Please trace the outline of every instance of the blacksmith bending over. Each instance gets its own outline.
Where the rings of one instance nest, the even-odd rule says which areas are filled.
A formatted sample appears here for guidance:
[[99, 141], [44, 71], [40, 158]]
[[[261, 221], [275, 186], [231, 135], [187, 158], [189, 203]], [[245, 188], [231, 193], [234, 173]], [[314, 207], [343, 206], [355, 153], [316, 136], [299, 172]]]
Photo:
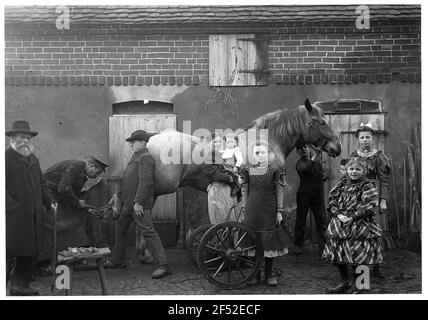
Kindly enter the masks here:
[[133, 220], [142, 231], [143, 235], [146, 240], [150, 250], [159, 266], [152, 272], [152, 278], [157, 279], [171, 274], [171, 272], [161, 240], [153, 225], [151, 215], [151, 211], [153, 207], [154, 189], [154, 181], [155, 161], [146, 147], [149, 138], [153, 135], [143, 130], [137, 130], [132, 133], [130, 137], [125, 140], [129, 142], [133, 155], [123, 175], [121, 192], [113, 196], [122, 198], [123, 206], [116, 227], [116, 238], [111, 261], [106, 262], [104, 268], [126, 268], [126, 253], [128, 245], [128, 238], [129, 228]]
[[[65, 250], [69, 247], [74, 247], [85, 246], [89, 244], [88, 236], [86, 232], [86, 220], [88, 212], [88, 205], [84, 199], [84, 195], [81, 191], [87, 180], [97, 178], [105, 169], [108, 165], [93, 156], [89, 156], [84, 160], [66, 160], [58, 163], [47, 169], [44, 173], [44, 177], [50, 190], [58, 202], [57, 223], [57, 251]], [[45, 259], [50, 259], [52, 256], [53, 233], [49, 232], [44, 238], [45, 243], [43, 252], [40, 254], [39, 261]], [[52, 230], [53, 220], [46, 224]]]
[[[10, 138], [10, 147], [6, 149], [5, 167], [6, 177], [6, 242], [7, 280], [11, 274], [10, 295], [38, 295], [38, 291], [30, 286], [40, 246], [44, 216], [44, 206], [49, 210], [57, 207], [56, 201], [52, 196], [43, 178], [38, 159], [33, 153], [31, 138], [39, 134], [31, 130], [28, 121], [14, 121], [12, 130], [7, 131], [6, 135]], [[13, 263], [15, 267], [10, 271]]]

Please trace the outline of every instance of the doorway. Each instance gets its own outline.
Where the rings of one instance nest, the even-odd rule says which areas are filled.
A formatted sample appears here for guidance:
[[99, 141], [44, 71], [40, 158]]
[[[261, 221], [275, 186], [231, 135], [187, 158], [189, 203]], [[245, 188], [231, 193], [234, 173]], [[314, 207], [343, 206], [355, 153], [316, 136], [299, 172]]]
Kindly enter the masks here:
[[[324, 199], [327, 209], [328, 201], [328, 195], [330, 191], [340, 180], [340, 159], [349, 158], [349, 155], [358, 148], [358, 141], [355, 136], [357, 130], [361, 123], [371, 123], [375, 133], [373, 138], [374, 148], [385, 152], [385, 141], [387, 133], [385, 129], [385, 120], [386, 112], [382, 111], [382, 106], [380, 101], [360, 99], [339, 99], [337, 100], [315, 102], [314, 104], [322, 109], [329, 125], [339, 136], [342, 146], [342, 151], [340, 156], [336, 158], [329, 157], [324, 154], [323, 157], [324, 165], [326, 169], [328, 178], [324, 184]], [[316, 227], [314, 218], [311, 213], [308, 217], [307, 223], [311, 231], [311, 242], [313, 243], [317, 241]], [[382, 221], [381, 226], [386, 231], [388, 230], [387, 221]], [[330, 217], [326, 214], [326, 221], [328, 222]]]
[[[157, 102], [154, 104], [150, 104], [144, 101], [130, 101], [113, 105], [113, 115], [109, 117], [109, 179], [116, 187], [120, 182], [124, 171], [128, 163], [132, 156], [129, 146], [125, 139], [129, 137], [134, 130], [145, 130], [148, 132], [157, 133], [167, 129], [176, 129], [177, 119], [177, 115], [172, 112], [172, 104]], [[177, 239], [176, 235], [177, 219], [177, 193], [170, 194], [159, 196], [152, 210], [152, 216], [153, 222], [160, 235], [165, 246], [175, 246]]]

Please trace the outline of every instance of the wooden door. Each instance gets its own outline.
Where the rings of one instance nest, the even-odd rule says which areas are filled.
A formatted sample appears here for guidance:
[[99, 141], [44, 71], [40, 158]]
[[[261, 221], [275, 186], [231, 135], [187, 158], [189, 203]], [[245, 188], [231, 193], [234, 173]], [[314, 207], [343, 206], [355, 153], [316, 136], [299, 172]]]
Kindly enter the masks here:
[[[128, 143], [124, 140], [129, 137], [134, 130], [145, 130], [148, 132], [159, 132], [166, 129], [175, 129], [177, 118], [175, 114], [140, 114], [138, 115], [114, 115], [109, 118], [109, 161], [110, 165], [109, 170], [110, 180], [116, 180], [121, 179], [124, 171], [132, 155]], [[159, 196], [152, 211], [152, 216], [154, 221], [176, 221], [176, 193]]]
[[256, 34], [223, 34], [219, 35], [209, 35], [209, 86], [238, 86], [267, 85], [268, 81], [268, 74], [267, 65], [268, 57], [267, 53], [268, 43], [266, 38], [256, 37]]
[[340, 160], [344, 158], [349, 158], [350, 154], [358, 148], [358, 141], [355, 136], [357, 128], [359, 127], [361, 123], [371, 123], [375, 131], [374, 142], [374, 148], [385, 151], [385, 136], [384, 123], [385, 113], [379, 113], [375, 114], [327, 114], [326, 117], [330, 126], [340, 137], [342, 145], [342, 151], [340, 156], [336, 158], [327, 157], [326, 161], [329, 177], [325, 184], [325, 199], [327, 200], [329, 191], [336, 185], [339, 180]]

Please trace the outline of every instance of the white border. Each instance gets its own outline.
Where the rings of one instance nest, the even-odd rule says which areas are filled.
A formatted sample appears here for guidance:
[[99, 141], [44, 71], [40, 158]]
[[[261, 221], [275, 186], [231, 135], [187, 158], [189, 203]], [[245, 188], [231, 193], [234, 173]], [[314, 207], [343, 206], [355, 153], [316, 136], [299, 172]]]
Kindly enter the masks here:
[[[49, 297], [45, 296], [39, 297], [11, 297], [5, 295], [5, 241], [0, 241], [0, 275], [1, 279], [0, 286], [0, 298], [10, 300], [91, 300], [95, 299], [106, 300], [171, 300], [171, 306], [180, 301], [197, 300], [230, 300], [231, 304], [235, 300], [301, 300], [305, 299], [312, 300], [411, 300], [415, 299], [419, 300], [426, 299], [427, 279], [427, 270], [425, 260], [427, 248], [423, 234], [422, 245], [422, 294], [386, 294], [364, 295], [342, 295], [338, 296], [317, 294], [317, 295], [203, 295], [182, 296], [180, 295], [120, 296], [77, 296], [67, 297], [61, 296]], [[82, 5], [81, 1], [72, 0], [66, 1], [61, 0], [37, 2], [28, 0], [10, 1], [3, 1], [0, 22], [1, 44], [0, 59], [2, 63], [0, 81], [3, 111], [0, 116], [0, 127], [4, 131], [5, 121], [5, 101], [4, 92], [5, 87], [4, 35], [4, 6], [29, 5]], [[107, 0], [92, 1], [86, 1], [84, 5], [211, 5], [231, 5], [230, 1], [225, 0], [173, 1], [169, 0], [131, 1], [120, 2]], [[421, 1], [411, 1], [395, 0], [385, 1], [365, 0], [363, 4], [352, 1], [339, 0], [321, 1], [292, 1], [270, 0], [262, 6], [273, 5], [358, 5], [401, 4], [406, 5], [421, 4]], [[260, 0], [235, 0], [232, 5], [260, 5]], [[426, 159], [427, 151], [425, 140], [426, 134], [426, 128], [422, 125], [422, 159]], [[5, 219], [4, 214], [0, 221], [0, 231], [1, 239], [5, 239]], [[422, 5], [422, 21], [421, 36], [426, 35], [426, 27], [424, 11]], [[425, 101], [426, 93], [428, 89], [426, 82], [422, 80], [422, 101]], [[422, 164], [422, 190], [425, 190], [425, 175], [424, 164]], [[5, 173], [4, 157], [1, 157], [0, 166], [1, 173]], [[422, 53], [427, 51], [427, 43], [422, 38]], [[423, 124], [426, 117], [426, 111], [422, 107], [421, 114]], [[1, 178], [1, 194], [4, 194], [5, 182]], [[5, 208], [5, 197], [0, 197], [1, 208]], [[422, 218], [422, 230], [426, 230], [426, 219]], [[1, 135], [2, 145], [5, 145], [5, 136]], [[422, 74], [424, 74], [424, 65], [422, 65]], [[422, 54], [422, 63], [425, 61]]]

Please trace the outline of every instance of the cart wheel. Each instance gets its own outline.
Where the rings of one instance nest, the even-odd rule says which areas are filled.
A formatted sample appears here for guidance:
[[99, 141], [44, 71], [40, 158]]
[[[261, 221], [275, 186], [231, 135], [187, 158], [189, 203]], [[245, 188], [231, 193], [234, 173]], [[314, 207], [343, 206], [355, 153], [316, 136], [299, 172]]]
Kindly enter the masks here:
[[197, 256], [198, 250], [198, 246], [205, 232], [213, 226], [212, 224], [206, 224], [201, 226], [200, 226], [193, 231], [190, 235], [186, 242], [186, 253], [189, 260], [197, 269], [198, 267]]
[[209, 229], [202, 238], [199, 244], [197, 257], [199, 269], [209, 282], [223, 289], [236, 289], [244, 286], [255, 277], [261, 265], [263, 254], [263, 246], [256, 233], [246, 226], [238, 222], [231, 221], [218, 224]]

